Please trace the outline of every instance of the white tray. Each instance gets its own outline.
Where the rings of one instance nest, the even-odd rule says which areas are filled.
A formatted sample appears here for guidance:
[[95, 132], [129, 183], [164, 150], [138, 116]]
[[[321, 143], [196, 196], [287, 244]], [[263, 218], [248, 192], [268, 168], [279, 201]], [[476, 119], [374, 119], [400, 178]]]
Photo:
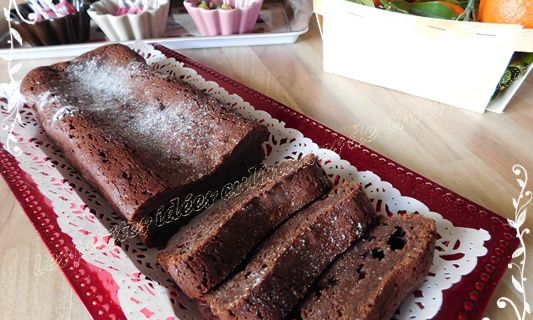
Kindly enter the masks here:
[[[136, 42], [157, 43], [171, 49], [182, 49], [239, 46], [286, 44], [294, 43], [302, 33], [307, 32], [310, 18], [312, 14], [312, 0], [286, 0], [284, 1], [265, 1], [260, 14], [260, 20], [252, 33], [239, 35], [205, 37], [200, 35], [191, 19], [182, 6], [178, 6], [173, 1], [167, 25], [166, 37], [162, 38], [141, 40]], [[33, 47], [20, 47], [12, 50], [8, 47], [0, 49], [0, 58], [15, 60], [68, 57], [76, 56], [102, 45], [113, 43], [105, 40], [105, 36], [91, 20], [91, 34], [89, 43]], [[0, 34], [0, 44], [6, 46], [8, 38]], [[121, 43], [132, 44], [137, 41], [128, 41]]]

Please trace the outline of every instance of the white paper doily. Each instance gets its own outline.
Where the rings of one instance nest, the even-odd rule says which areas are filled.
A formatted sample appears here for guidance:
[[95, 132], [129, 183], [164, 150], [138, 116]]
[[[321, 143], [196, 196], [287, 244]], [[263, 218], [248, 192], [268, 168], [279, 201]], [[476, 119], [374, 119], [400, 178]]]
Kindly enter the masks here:
[[[109, 231], [115, 225], [122, 221], [96, 192], [71, 167], [56, 148], [50, 144], [37, 122], [33, 110], [20, 106], [19, 112], [22, 122], [14, 125], [12, 144], [20, 148], [21, 154], [18, 158], [21, 168], [31, 176], [43, 194], [50, 200], [57, 215], [57, 221], [62, 231], [71, 237], [82, 259], [110, 273], [118, 286], [118, 299], [125, 315], [130, 319], [201, 319], [193, 302], [176, 289], [169, 277], [160, 269], [156, 262], [157, 249], [148, 249], [137, 239], [126, 240], [120, 247], [115, 245]], [[430, 273], [416, 295], [412, 294], [402, 305], [396, 319], [431, 319], [438, 311], [442, 303], [443, 291], [460, 281], [463, 276], [471, 272], [477, 264], [477, 258], [488, 253], [483, 243], [491, 238], [487, 231], [455, 226], [436, 212], [432, 212], [421, 202], [413, 198], [403, 196], [393, 186], [370, 171], [359, 171], [332, 151], [320, 148], [298, 131], [288, 128], [265, 112], [256, 110], [238, 96], [229, 94], [215, 82], [206, 81], [193, 70], [184, 66], [172, 58], [168, 58], [151, 46], [138, 44], [132, 47], [146, 58], [148, 64], [163, 73], [178, 76], [190, 84], [207, 92], [248, 118], [264, 123], [269, 128], [270, 136], [267, 143], [271, 151], [264, 163], [269, 165], [288, 158], [295, 158], [302, 154], [315, 153], [325, 163], [324, 170], [333, 178], [361, 181], [373, 204], [394, 214], [400, 211], [417, 212], [435, 220], [440, 237], [437, 241], [436, 251]], [[10, 100], [19, 98], [18, 83], [0, 84], [0, 95]], [[0, 110], [0, 123], [9, 124], [12, 120], [4, 102]], [[8, 138], [8, 130], [0, 130], [0, 140], [5, 143]]]

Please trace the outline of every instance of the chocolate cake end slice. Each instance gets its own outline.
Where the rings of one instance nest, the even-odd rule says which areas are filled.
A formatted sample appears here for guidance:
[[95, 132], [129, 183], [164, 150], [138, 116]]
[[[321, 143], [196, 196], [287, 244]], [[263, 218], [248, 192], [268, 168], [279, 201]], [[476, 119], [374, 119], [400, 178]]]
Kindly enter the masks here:
[[77, 170], [106, 200], [116, 212], [140, 231], [141, 240], [148, 246], [164, 244], [173, 233], [200, 209], [159, 229], [152, 216], [161, 208], [170, 209], [173, 201], [184, 202], [189, 195], [199, 196], [222, 187], [248, 174], [248, 169], [260, 165], [265, 155], [262, 145], [268, 136], [268, 129], [263, 124], [245, 118], [227, 105], [176, 77], [164, 75], [147, 65], [143, 57], [128, 47], [120, 44], [112, 44], [97, 48], [70, 61], [37, 68], [29, 72], [21, 83], [21, 92], [35, 111], [38, 119], [47, 136]]
[[403, 300], [412, 292], [418, 288], [426, 277], [433, 260], [436, 233], [434, 221], [417, 214], [405, 214], [383, 219], [367, 236], [344, 253], [323, 273], [307, 295], [298, 312], [299, 319], [357, 319], [361, 320], [390, 319]]
[[360, 184], [346, 181], [336, 187], [323, 199], [302, 210], [277, 229], [265, 242], [243, 270], [203, 297], [203, 301], [207, 306], [202, 309], [207, 318], [222, 319], [284, 319], [302, 298], [312, 283], [337, 255], [344, 251], [363, 234], [375, 215], [373, 208]]
[[331, 188], [331, 183], [323, 171], [315, 155], [311, 154], [297, 160], [289, 160], [261, 171], [249, 177], [236, 187], [235, 195], [215, 205], [209, 213], [192, 225], [173, 242], [166, 251], [161, 252], [158, 257], [159, 264], [168, 272], [184, 293], [193, 298], [198, 298], [223, 280], [241, 263], [257, 244], [275, 228], [295, 212], [326, 192]]

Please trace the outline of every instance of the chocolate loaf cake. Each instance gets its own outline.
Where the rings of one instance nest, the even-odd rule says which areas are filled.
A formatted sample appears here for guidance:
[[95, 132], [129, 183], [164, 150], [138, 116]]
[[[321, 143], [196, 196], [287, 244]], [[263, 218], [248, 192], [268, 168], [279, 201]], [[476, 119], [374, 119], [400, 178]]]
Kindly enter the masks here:
[[199, 298], [219, 283], [235, 269], [264, 237], [291, 215], [330, 189], [330, 182], [320, 166], [317, 157], [311, 154], [295, 161], [286, 161], [262, 171], [248, 179], [239, 194], [217, 204], [210, 212], [179, 236], [169, 249], [159, 254], [158, 261], [172, 277], [184, 293], [193, 298]]
[[22, 81], [21, 92], [35, 108], [39, 120], [47, 135], [90, 184], [96, 188], [115, 210], [140, 230], [142, 240], [148, 245], [164, 243], [178, 227], [197, 211], [192, 210], [161, 230], [151, 218], [157, 210], [167, 210], [171, 201], [183, 203], [188, 195], [197, 195], [220, 189], [226, 184], [248, 174], [248, 169], [261, 163], [264, 158], [262, 145], [269, 134], [265, 126], [246, 119], [228, 109], [221, 102], [173, 77], [165, 76], [148, 66], [140, 55], [123, 45], [114, 44], [100, 47], [71, 61], [34, 69]]
[[300, 319], [354, 319], [365, 320], [390, 319], [400, 304], [408, 295], [419, 287], [425, 278], [433, 260], [434, 248], [436, 237], [435, 225], [434, 221], [415, 214], [408, 214], [384, 219], [364, 239], [357, 243], [335, 261], [324, 273], [310, 291], [299, 312]]
[[364, 233], [374, 216], [374, 210], [366, 195], [359, 184], [346, 182], [339, 185], [332, 190], [326, 198], [315, 202], [292, 217], [269, 237], [243, 270], [203, 297], [204, 306], [203, 311], [208, 318], [221, 319], [284, 319], [302, 298], [312, 283], [336, 256], [344, 251]]

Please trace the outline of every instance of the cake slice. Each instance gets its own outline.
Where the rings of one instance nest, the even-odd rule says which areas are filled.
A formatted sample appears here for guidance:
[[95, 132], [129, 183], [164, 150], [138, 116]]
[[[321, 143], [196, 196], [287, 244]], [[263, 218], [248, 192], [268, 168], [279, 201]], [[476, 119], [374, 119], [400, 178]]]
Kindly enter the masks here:
[[299, 311], [300, 319], [356, 319], [361, 320], [390, 319], [403, 300], [421, 285], [427, 274], [432, 263], [436, 238], [435, 224], [433, 220], [414, 214], [406, 214], [383, 219], [364, 239], [357, 243], [337, 259], [324, 273], [310, 291]]
[[[218, 196], [226, 183], [235, 181], [248, 174], [249, 168], [259, 165], [264, 158], [263, 144], [269, 133], [264, 125], [244, 118], [207, 94], [190, 86], [177, 78], [163, 75], [146, 64], [142, 56], [124, 45], [114, 44], [100, 47], [70, 61], [37, 68], [29, 72], [21, 83], [21, 92], [36, 111], [38, 120], [49, 138], [89, 183], [103, 196], [116, 212], [120, 213], [135, 229], [147, 245], [161, 245], [189, 219], [205, 209], [203, 205], [195, 206], [207, 193]], [[172, 210], [174, 203], [182, 203], [193, 202], [186, 213], [176, 217], [162, 227], [157, 225], [153, 216], [156, 212]]]
[[159, 254], [158, 259], [161, 266], [168, 272], [184, 293], [193, 298], [198, 298], [216, 285], [232, 272], [264, 237], [295, 212], [326, 192], [331, 188], [330, 182], [320, 166], [317, 157], [312, 154], [297, 160], [285, 161], [248, 178], [243, 185], [237, 186], [243, 191], [217, 204], [208, 214], [191, 226], [169, 245], [169, 249]]
[[221, 319], [283, 319], [296, 306], [315, 279], [333, 260], [336, 256], [344, 251], [363, 234], [375, 215], [373, 208], [360, 184], [346, 181], [334, 188], [325, 199], [319, 200], [295, 215], [275, 231], [265, 242], [243, 270], [204, 296], [202, 300], [206, 305], [202, 310], [208, 318]]

